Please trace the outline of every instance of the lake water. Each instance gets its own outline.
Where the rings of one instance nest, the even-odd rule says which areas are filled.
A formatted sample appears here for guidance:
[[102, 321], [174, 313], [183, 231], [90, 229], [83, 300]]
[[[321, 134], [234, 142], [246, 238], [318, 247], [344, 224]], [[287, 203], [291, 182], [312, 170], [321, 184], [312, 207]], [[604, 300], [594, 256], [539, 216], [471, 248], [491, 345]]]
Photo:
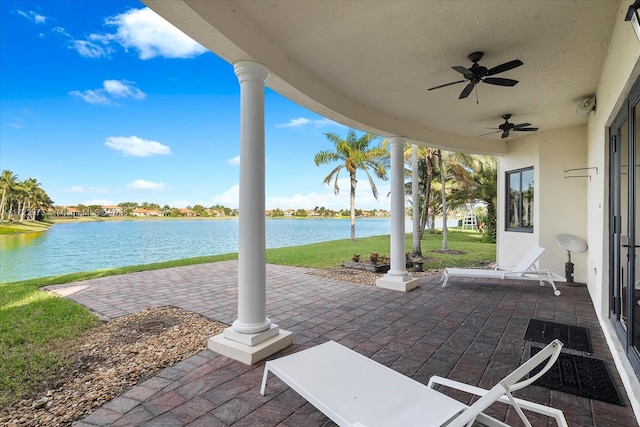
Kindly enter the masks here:
[[[70, 273], [166, 261], [193, 257], [238, 252], [238, 219], [219, 219], [212, 220], [103, 221], [56, 224], [46, 232], [4, 236], [0, 236], [0, 283]], [[350, 219], [266, 219], [267, 248], [291, 246], [348, 238], [350, 234]], [[356, 221], [356, 237], [364, 237], [390, 234], [390, 219], [363, 218]], [[406, 231], [411, 232], [411, 220], [406, 221]]]

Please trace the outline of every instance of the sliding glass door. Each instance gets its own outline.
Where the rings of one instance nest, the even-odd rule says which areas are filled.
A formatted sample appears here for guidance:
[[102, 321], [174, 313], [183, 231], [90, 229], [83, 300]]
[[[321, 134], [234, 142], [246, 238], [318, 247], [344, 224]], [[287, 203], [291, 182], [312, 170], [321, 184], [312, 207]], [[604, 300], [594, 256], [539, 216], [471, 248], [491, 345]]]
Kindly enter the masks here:
[[636, 83], [632, 91], [609, 129], [610, 143], [610, 268], [610, 315], [620, 341], [636, 371], [640, 377], [640, 141], [640, 83]]

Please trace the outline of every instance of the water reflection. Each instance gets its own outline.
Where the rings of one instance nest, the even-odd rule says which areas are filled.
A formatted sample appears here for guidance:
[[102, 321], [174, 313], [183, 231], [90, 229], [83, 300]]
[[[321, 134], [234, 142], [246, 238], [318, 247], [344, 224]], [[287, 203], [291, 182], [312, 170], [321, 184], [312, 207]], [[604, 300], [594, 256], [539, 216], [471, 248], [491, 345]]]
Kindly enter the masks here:
[[46, 230], [41, 232], [23, 233], [11, 235], [0, 235], [0, 251], [4, 252], [5, 251], [15, 250], [19, 248], [23, 248], [32, 245], [37, 242], [46, 238]]

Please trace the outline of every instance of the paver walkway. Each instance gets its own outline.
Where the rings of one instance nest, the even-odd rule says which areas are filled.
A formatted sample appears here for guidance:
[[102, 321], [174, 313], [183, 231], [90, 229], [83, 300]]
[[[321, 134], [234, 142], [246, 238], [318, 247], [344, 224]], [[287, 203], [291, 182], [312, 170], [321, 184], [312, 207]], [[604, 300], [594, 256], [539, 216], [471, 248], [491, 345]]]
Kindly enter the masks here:
[[[294, 334], [294, 344], [273, 358], [330, 340], [334, 340], [423, 383], [435, 374], [488, 388], [517, 366], [527, 357], [529, 344], [523, 337], [530, 318], [588, 327], [594, 351], [591, 356], [605, 360], [627, 407], [622, 407], [533, 386], [520, 391], [519, 396], [562, 409], [570, 426], [612, 426], [629, 427], [638, 425], [604, 340], [586, 287], [560, 285], [563, 295], [555, 297], [551, 289], [531, 282], [452, 280], [446, 289], [439, 287], [439, 277], [420, 277], [421, 286], [408, 293], [404, 293], [309, 275], [310, 269], [267, 265], [267, 314], [273, 321]], [[148, 425], [153, 426], [329, 426], [335, 424], [276, 378], [270, 380], [266, 397], [258, 394], [264, 363], [248, 366], [206, 350], [163, 371], [127, 391], [78, 423], [79, 427], [111, 425], [116, 426]], [[122, 275], [49, 287], [54, 290], [88, 307], [104, 318], [113, 318], [151, 307], [170, 305], [187, 309], [229, 324], [237, 317], [237, 261], [221, 262]], [[516, 413], [502, 404], [489, 413], [514, 425], [520, 425]], [[547, 418], [531, 416], [534, 426], [548, 425]]]

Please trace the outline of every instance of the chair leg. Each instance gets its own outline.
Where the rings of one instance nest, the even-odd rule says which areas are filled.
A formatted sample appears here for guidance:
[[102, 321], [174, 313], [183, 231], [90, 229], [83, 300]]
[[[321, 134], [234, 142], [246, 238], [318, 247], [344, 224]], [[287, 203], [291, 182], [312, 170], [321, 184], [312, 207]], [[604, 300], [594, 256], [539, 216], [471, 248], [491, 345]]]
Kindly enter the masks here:
[[446, 269], [444, 270], [442, 277], [442, 288], [446, 287], [449, 277], [449, 275]]
[[260, 391], [260, 394], [264, 396], [265, 394], [266, 385], [269, 371], [269, 363], [268, 361], [265, 365], [264, 373], [263, 374], [263, 378]]
[[506, 395], [512, 405], [523, 422], [527, 427], [532, 427], [530, 422], [529, 421], [526, 417], [521, 408], [515, 400], [511, 393], [507, 390], [505, 394]]

